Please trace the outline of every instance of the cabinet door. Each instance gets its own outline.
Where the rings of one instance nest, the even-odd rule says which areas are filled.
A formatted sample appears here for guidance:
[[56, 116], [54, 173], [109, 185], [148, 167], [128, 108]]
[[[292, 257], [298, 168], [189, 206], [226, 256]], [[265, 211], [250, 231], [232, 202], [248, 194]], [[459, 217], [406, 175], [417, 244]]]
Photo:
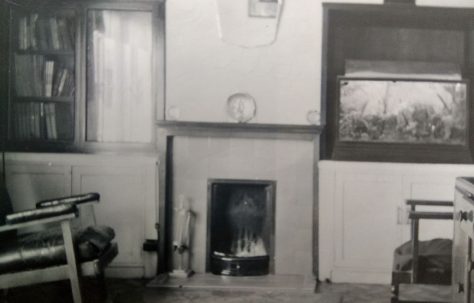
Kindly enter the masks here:
[[453, 303], [471, 303], [474, 292], [474, 281], [473, 264], [474, 260], [473, 251], [473, 242], [474, 236], [472, 215], [468, 215], [474, 210], [474, 201], [470, 198], [464, 197], [464, 193], [462, 193], [458, 190], [456, 190], [455, 199], [454, 231], [453, 254], [453, 287], [452, 291], [453, 295]]
[[9, 162], [6, 167], [6, 171], [7, 187], [11, 196], [13, 205], [14, 211], [18, 211], [35, 208], [35, 203], [41, 200], [65, 196], [69, 195], [71, 191], [71, 186], [70, 167], [62, 165], [55, 165], [51, 163], [28, 163], [22, 162], [22, 164]]
[[[433, 173], [431, 174], [427, 172], [422, 174], [417, 171], [418, 175], [408, 174], [403, 176], [403, 182], [404, 200], [411, 199], [428, 200], [441, 201], [439, 200], [453, 201], [456, 176], [463, 173]], [[423, 241], [435, 238], [444, 238], [451, 239], [453, 236], [453, 221], [449, 220], [421, 220], [419, 228], [419, 239]], [[452, 207], [426, 206], [418, 206], [415, 208], [419, 211], [449, 212], [453, 211]], [[410, 240], [410, 224], [408, 220], [403, 233], [404, 242]], [[409, 206], [404, 205], [403, 207], [408, 215]]]
[[376, 280], [382, 283], [387, 282], [390, 275], [394, 250], [401, 240], [401, 229], [397, 222], [397, 210], [401, 196], [401, 181], [397, 176], [370, 174], [352, 174], [348, 173], [338, 177], [336, 182], [334, 211], [335, 237], [335, 265], [332, 275], [334, 280], [355, 281], [362, 282], [363, 277], [367, 277], [368, 281]]
[[[97, 224], [110, 226], [115, 230], [116, 236], [115, 240], [119, 248], [119, 254], [110, 266], [114, 269], [127, 267], [129, 276], [143, 276], [142, 245], [145, 239], [146, 219], [146, 204], [150, 198], [149, 194], [150, 190], [149, 185], [154, 179], [149, 179], [144, 168], [137, 165], [124, 166], [119, 164], [84, 166], [76, 166], [72, 168], [73, 184], [73, 193], [99, 192], [101, 196], [101, 202], [94, 206]], [[119, 275], [123, 276], [124, 272], [122, 270]]]
[[467, 263], [467, 259], [470, 255], [472, 251], [472, 239], [461, 229], [458, 226], [455, 230], [454, 246], [453, 251], [454, 254], [453, 259], [453, 290], [452, 288], [453, 295], [453, 303], [463, 303], [470, 302], [469, 297], [470, 299], [469, 284], [465, 283], [472, 278], [467, 276]]
[[17, 6], [11, 7], [10, 67], [11, 75], [9, 79], [9, 139], [13, 146], [21, 148], [47, 149], [73, 143], [75, 135], [75, 65], [76, 19], [75, 11], [70, 9], [64, 10], [45, 6], [24, 8]]
[[[41, 200], [65, 196], [69, 195], [71, 191], [71, 185], [70, 166], [54, 165], [51, 163], [27, 163], [17, 164], [9, 162], [6, 167], [6, 172], [7, 188], [12, 199], [13, 211], [20, 211], [35, 208], [35, 203]], [[36, 231], [46, 228], [45, 226], [34, 226], [29, 228], [20, 230], [21, 233]], [[50, 226], [58, 226], [54, 224]]]

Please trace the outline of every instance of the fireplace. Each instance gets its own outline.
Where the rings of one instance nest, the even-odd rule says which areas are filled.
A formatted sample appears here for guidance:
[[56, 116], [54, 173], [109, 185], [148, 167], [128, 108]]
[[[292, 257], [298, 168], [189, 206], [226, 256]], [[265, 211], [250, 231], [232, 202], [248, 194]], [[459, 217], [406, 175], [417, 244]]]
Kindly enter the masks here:
[[[261, 242], [267, 242], [265, 249], [269, 257], [253, 255], [256, 261], [261, 257], [268, 258], [268, 266], [264, 266], [270, 275], [299, 275], [310, 277], [317, 273], [317, 221], [318, 215], [316, 183], [319, 148], [319, 128], [311, 126], [297, 126], [279, 127], [244, 124], [221, 124], [217, 125], [204, 123], [162, 122], [159, 129], [160, 181], [159, 215], [160, 219], [160, 248], [159, 271], [164, 272], [171, 269], [172, 259], [173, 209], [179, 207], [179, 197], [184, 196], [195, 216], [189, 249], [190, 267], [197, 274], [211, 273], [210, 208], [212, 183], [218, 188], [224, 183], [238, 181], [255, 186], [260, 190], [273, 191], [270, 205], [266, 206], [267, 213], [274, 213], [272, 221], [268, 222]], [[218, 252], [223, 250], [225, 260], [231, 269], [243, 265], [232, 263], [235, 259], [225, 255], [230, 249], [227, 243], [227, 252], [223, 249], [213, 249]], [[247, 258], [248, 264], [253, 259]], [[224, 192], [229, 188], [222, 187]]]
[[220, 275], [243, 276], [265, 275], [274, 272], [274, 221], [275, 181], [219, 179], [209, 179], [208, 184], [208, 229], [206, 271]]

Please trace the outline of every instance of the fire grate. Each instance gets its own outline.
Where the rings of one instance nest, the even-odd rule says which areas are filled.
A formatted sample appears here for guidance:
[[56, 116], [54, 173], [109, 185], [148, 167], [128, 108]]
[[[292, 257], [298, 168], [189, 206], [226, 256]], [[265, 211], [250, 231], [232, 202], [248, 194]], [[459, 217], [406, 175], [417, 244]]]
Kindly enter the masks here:
[[268, 181], [215, 179], [209, 180], [208, 237], [207, 271], [221, 275], [244, 276], [265, 275], [273, 271], [274, 245], [274, 203], [275, 181]]

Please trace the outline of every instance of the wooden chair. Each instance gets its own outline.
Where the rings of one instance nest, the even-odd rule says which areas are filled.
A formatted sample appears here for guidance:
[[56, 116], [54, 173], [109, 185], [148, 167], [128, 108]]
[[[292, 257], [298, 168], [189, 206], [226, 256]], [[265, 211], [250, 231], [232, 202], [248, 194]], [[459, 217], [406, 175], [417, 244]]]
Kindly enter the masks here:
[[[16, 213], [6, 214], [3, 219], [4, 225], [0, 225], [0, 288], [5, 289], [33, 284], [57, 281], [69, 279], [74, 302], [79, 303], [83, 302], [83, 295], [81, 291], [81, 278], [87, 276], [103, 277], [103, 270], [113, 259], [118, 253], [117, 244], [110, 241], [113, 236], [113, 232], [110, 228], [93, 227], [74, 234], [70, 224], [78, 215], [78, 208], [84, 205], [98, 202], [101, 196], [96, 193], [86, 194], [38, 202], [36, 209]], [[48, 227], [52, 224], [60, 225], [60, 230], [49, 228], [44, 231], [24, 236], [16, 234], [17, 230], [48, 223]], [[8, 203], [9, 199], [4, 197], [0, 203]], [[11, 209], [10, 205], [0, 209]]]
[[391, 303], [405, 302], [406, 303], [411, 302], [422, 303], [425, 301], [399, 300], [400, 284], [430, 284], [451, 285], [452, 249], [452, 239], [435, 239], [428, 241], [419, 241], [419, 228], [420, 220], [428, 219], [449, 220], [453, 220], [453, 211], [447, 212], [421, 211], [416, 211], [416, 206], [428, 206], [453, 207], [453, 201], [447, 201], [407, 200], [406, 204], [410, 206], [409, 218], [411, 219], [411, 237], [410, 241], [402, 245], [395, 250], [394, 257], [394, 267], [392, 273], [392, 292]]

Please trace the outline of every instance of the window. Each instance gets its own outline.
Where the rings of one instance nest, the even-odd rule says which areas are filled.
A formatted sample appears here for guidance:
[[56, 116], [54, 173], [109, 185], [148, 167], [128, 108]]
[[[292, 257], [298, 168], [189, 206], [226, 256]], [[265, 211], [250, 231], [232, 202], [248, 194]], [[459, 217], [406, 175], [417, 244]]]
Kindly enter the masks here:
[[89, 10], [87, 17], [87, 77], [86, 126], [86, 141], [101, 142], [117, 142], [148, 143], [152, 141], [153, 112], [152, 84], [152, 13], [144, 11], [98, 10]]

